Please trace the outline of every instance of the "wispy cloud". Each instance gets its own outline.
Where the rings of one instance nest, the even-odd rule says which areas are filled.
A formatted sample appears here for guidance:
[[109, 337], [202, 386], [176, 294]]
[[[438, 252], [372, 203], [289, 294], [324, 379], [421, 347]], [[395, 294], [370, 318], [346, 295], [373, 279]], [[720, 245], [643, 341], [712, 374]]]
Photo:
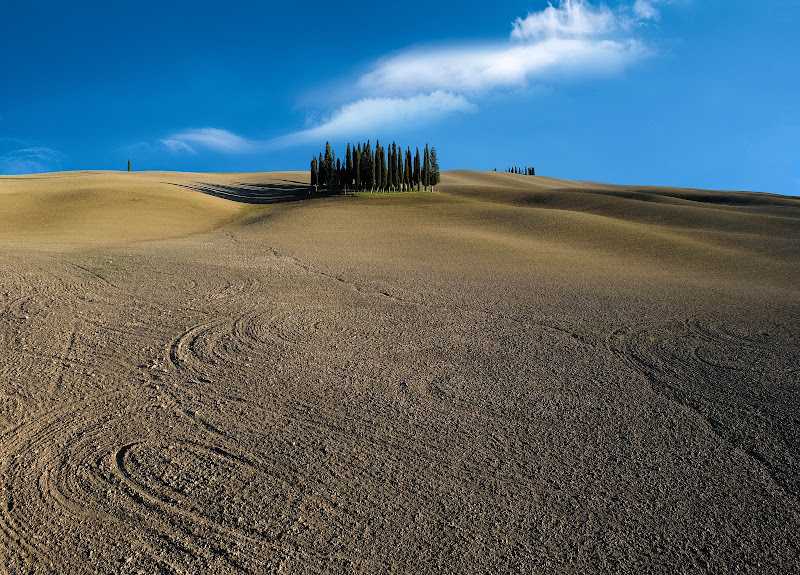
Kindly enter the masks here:
[[278, 148], [338, 137], [357, 136], [371, 131], [375, 132], [387, 128], [402, 126], [412, 122], [423, 124], [455, 112], [467, 112], [476, 110], [476, 106], [470, 102], [462, 95], [441, 91], [436, 91], [431, 93], [421, 94], [406, 98], [394, 97], [364, 98], [345, 105], [338, 109], [326, 120], [315, 127], [277, 138], [268, 142], [269, 146]]
[[407, 53], [393, 58], [361, 78], [360, 85], [365, 91], [377, 93], [405, 93], [421, 90], [445, 90], [464, 93], [485, 91], [501, 87], [520, 85], [531, 79], [557, 75], [582, 73], [595, 75], [617, 70], [646, 54], [646, 48], [637, 40], [617, 41], [613, 40], [552, 37], [529, 44], [457, 48], [428, 52]]
[[56, 150], [44, 147], [26, 147], [19, 149], [13, 150], [3, 153], [0, 157], [0, 174], [6, 175], [29, 174], [56, 171], [60, 170], [63, 164], [64, 155]]
[[656, 20], [660, 19], [660, 13], [656, 6], [657, 2], [652, 0], [636, 0], [633, 6], [633, 12], [636, 17], [643, 20]]
[[632, 7], [632, 11], [636, 20], [641, 21], [645, 21], [649, 20], [656, 21], [660, 20], [661, 14], [659, 6], [667, 4], [686, 3], [691, 0], [636, 0]]
[[223, 153], [234, 154], [256, 152], [263, 146], [263, 142], [249, 140], [223, 129], [213, 128], [188, 129], [186, 131], [173, 134], [158, 142], [173, 153], [185, 152], [195, 154], [200, 149], [210, 150]]

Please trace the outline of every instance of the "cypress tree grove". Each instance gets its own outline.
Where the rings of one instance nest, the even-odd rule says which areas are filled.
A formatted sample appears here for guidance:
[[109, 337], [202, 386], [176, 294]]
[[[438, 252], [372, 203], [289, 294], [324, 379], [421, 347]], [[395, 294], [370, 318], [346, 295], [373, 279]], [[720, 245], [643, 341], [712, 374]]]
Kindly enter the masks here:
[[[413, 157], [410, 145], [405, 151], [393, 141], [391, 146], [383, 147], [377, 139], [374, 149], [369, 140], [363, 145], [360, 141], [356, 144], [347, 143], [345, 158], [337, 158], [330, 142], [326, 142], [325, 152], [313, 157], [310, 164], [311, 172], [311, 191], [327, 191], [342, 190], [346, 196], [349, 190], [390, 192], [417, 189], [429, 189], [439, 183], [439, 168], [435, 149], [425, 144], [423, 159], [418, 146]], [[526, 173], [530, 170], [526, 167], [524, 172], [519, 168], [509, 168], [508, 172]]]

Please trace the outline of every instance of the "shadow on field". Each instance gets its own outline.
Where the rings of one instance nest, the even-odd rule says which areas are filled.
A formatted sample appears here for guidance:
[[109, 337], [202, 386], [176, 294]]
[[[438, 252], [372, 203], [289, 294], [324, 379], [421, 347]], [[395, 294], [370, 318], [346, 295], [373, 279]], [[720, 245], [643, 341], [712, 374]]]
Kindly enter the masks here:
[[299, 201], [311, 198], [315, 196], [310, 194], [308, 184], [287, 180], [276, 183], [235, 183], [227, 185], [199, 182], [194, 182], [190, 184], [172, 184], [205, 194], [238, 202], [253, 204], [269, 204]]

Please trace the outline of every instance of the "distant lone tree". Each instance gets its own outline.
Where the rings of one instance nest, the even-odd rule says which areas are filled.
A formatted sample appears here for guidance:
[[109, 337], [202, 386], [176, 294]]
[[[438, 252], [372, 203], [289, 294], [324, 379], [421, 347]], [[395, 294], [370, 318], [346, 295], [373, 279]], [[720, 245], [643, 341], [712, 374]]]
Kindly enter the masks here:
[[129, 158], [128, 160], [127, 167], [127, 171], [130, 172], [131, 170], [131, 162]]

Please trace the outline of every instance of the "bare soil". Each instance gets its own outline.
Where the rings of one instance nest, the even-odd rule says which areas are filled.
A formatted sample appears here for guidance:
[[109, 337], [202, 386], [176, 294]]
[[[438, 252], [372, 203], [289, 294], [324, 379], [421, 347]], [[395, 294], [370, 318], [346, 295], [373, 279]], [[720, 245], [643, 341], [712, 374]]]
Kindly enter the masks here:
[[765, 194], [618, 186], [498, 173], [447, 172], [437, 193], [309, 198], [306, 173], [194, 174], [96, 172], [0, 179], [0, 573], [330, 573], [799, 572], [800, 562], [800, 199]]

